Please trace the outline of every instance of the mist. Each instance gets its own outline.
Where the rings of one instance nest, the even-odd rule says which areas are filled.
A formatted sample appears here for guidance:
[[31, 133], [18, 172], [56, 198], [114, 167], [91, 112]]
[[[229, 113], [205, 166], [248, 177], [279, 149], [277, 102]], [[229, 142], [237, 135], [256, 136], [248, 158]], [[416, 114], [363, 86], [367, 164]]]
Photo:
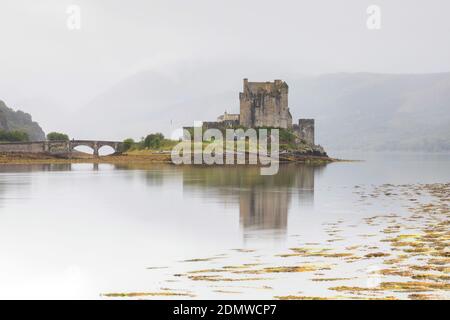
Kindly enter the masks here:
[[[258, 81], [295, 78], [302, 76], [344, 72], [349, 73], [361, 72], [405, 74], [437, 73], [450, 71], [450, 43], [448, 39], [450, 24], [447, 14], [450, 8], [449, 1], [369, 1], [359, 0], [337, 1], [141, 1], [96, 0], [57, 1], [2, 0], [0, 15], [0, 98], [10, 107], [31, 113], [46, 131], [66, 131], [74, 137], [97, 135], [104, 137], [122, 138], [128, 135], [138, 135], [137, 128], [144, 134], [154, 130], [169, 132], [175, 123], [146, 124], [138, 125], [132, 122], [122, 122], [117, 134], [110, 128], [119, 125], [108, 120], [111, 116], [98, 102], [119, 86], [144, 73], [166, 80], [164, 103], [160, 99], [161, 91], [147, 102], [149, 113], [171, 112], [168, 108], [177, 104], [176, 114], [180, 121], [191, 118], [188, 108], [182, 109], [183, 102], [190, 99], [198, 101], [205, 117], [213, 117], [227, 109], [235, 111], [238, 92], [243, 76]], [[141, 103], [134, 94], [136, 86], [149, 85], [144, 83], [135, 83], [130, 89], [128, 103], [120, 108], [113, 106], [111, 112], [139, 113]], [[367, 29], [367, 6], [377, 4], [381, 10], [381, 30]], [[73, 31], [67, 26], [69, 4], [80, 7], [81, 28]], [[79, 126], [79, 121], [88, 117], [92, 126]], [[290, 86], [291, 92], [302, 89]], [[90, 111], [100, 118], [91, 118]]]

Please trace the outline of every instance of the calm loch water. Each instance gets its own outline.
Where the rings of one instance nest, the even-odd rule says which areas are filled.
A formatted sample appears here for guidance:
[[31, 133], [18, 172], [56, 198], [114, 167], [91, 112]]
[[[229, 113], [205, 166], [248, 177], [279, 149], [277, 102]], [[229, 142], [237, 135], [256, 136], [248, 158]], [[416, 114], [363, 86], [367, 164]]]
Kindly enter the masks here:
[[[370, 227], [360, 222], [365, 218], [378, 214], [406, 215], [405, 206], [395, 199], [380, 200], [362, 195], [359, 189], [367, 190], [385, 184], [397, 185], [431, 183], [448, 183], [450, 179], [450, 155], [354, 155], [365, 162], [334, 163], [324, 166], [282, 165], [277, 176], [260, 176], [257, 167], [180, 167], [168, 165], [112, 165], [108, 164], [36, 165], [0, 165], [0, 298], [103, 298], [106, 293], [153, 292], [181, 293], [180, 297], [217, 298], [272, 298], [276, 296], [293, 294], [314, 295], [327, 294], [324, 283], [308, 281], [314, 276], [323, 275], [328, 266], [311, 274], [289, 274], [273, 273], [267, 278], [244, 281], [219, 281], [189, 277], [189, 272], [233, 265], [271, 266], [292, 265], [292, 261], [278, 261], [278, 256], [300, 245], [319, 245], [335, 249], [369, 244], [369, 237], [356, 237], [369, 231]], [[334, 261], [326, 263], [333, 265], [333, 277], [354, 276], [353, 285], [367, 283], [362, 267], [344, 266]], [[329, 230], [338, 222], [354, 229], [337, 239], [340, 230]]]

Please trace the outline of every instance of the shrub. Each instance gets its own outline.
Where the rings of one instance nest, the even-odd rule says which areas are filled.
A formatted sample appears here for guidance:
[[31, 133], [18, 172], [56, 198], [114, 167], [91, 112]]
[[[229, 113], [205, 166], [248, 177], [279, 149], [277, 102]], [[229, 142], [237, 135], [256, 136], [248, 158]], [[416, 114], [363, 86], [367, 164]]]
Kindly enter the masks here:
[[134, 139], [130, 138], [128, 138], [123, 141], [124, 151], [127, 151], [131, 149], [131, 148], [135, 146], [135, 142]]
[[162, 133], [156, 133], [147, 135], [144, 141], [144, 147], [151, 149], [153, 149], [160, 148], [162, 143], [164, 139], [164, 137]]
[[0, 130], [0, 141], [9, 142], [22, 142], [29, 141], [29, 138], [27, 133], [22, 131], [14, 130], [12, 131]]
[[56, 132], [52, 132], [48, 134], [47, 135], [47, 140], [52, 141], [67, 141], [69, 140], [69, 136], [67, 134]]

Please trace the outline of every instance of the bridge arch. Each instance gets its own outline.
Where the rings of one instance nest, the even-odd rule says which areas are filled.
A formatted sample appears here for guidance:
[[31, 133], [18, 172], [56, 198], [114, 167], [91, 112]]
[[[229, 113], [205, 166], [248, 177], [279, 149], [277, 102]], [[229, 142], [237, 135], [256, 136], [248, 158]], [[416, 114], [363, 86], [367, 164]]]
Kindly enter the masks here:
[[99, 154], [100, 155], [102, 156], [115, 154], [116, 153], [116, 149], [112, 146], [108, 144], [104, 144], [104, 145], [99, 146], [98, 150]]
[[94, 154], [94, 150], [92, 146], [85, 145], [83, 144], [78, 144], [80, 145], [75, 145], [70, 147], [70, 152], [79, 151], [77, 152], [82, 152], [84, 153], [93, 155]]
[[70, 142], [69, 140], [70, 147], [70, 151], [79, 146], [86, 146], [92, 149], [93, 151], [94, 156], [99, 156], [99, 150], [103, 147], [107, 146], [113, 149], [113, 153], [121, 153], [123, 150], [123, 142], [111, 141], [79, 140], [71, 140]]
[[81, 146], [82, 147], [89, 147], [93, 152], [93, 154], [97, 156], [98, 154], [98, 148], [95, 141], [81, 141], [73, 140], [69, 142], [70, 148], [70, 152], [72, 152], [76, 148]]

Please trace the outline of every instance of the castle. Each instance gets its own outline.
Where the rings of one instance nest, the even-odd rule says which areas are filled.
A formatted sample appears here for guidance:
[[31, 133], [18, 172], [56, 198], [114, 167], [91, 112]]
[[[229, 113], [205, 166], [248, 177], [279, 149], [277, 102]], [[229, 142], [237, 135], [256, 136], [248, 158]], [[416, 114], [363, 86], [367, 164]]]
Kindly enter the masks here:
[[281, 80], [274, 80], [274, 82], [249, 82], [248, 79], [243, 79], [243, 92], [239, 92], [240, 110], [240, 114], [230, 114], [226, 112], [219, 116], [215, 122], [203, 122], [204, 128], [211, 128], [224, 129], [239, 126], [247, 128], [268, 127], [281, 128], [291, 130], [301, 139], [312, 145], [315, 145], [314, 132], [315, 128], [314, 119], [299, 119], [298, 124], [293, 124], [291, 114], [288, 105], [288, 94], [289, 88], [286, 82]]
[[244, 79], [243, 92], [239, 93], [240, 107], [240, 124], [245, 127], [274, 127], [288, 129], [292, 128], [292, 117], [289, 110], [288, 103], [288, 86], [285, 81], [277, 80], [273, 82], [249, 82], [248, 79]]

